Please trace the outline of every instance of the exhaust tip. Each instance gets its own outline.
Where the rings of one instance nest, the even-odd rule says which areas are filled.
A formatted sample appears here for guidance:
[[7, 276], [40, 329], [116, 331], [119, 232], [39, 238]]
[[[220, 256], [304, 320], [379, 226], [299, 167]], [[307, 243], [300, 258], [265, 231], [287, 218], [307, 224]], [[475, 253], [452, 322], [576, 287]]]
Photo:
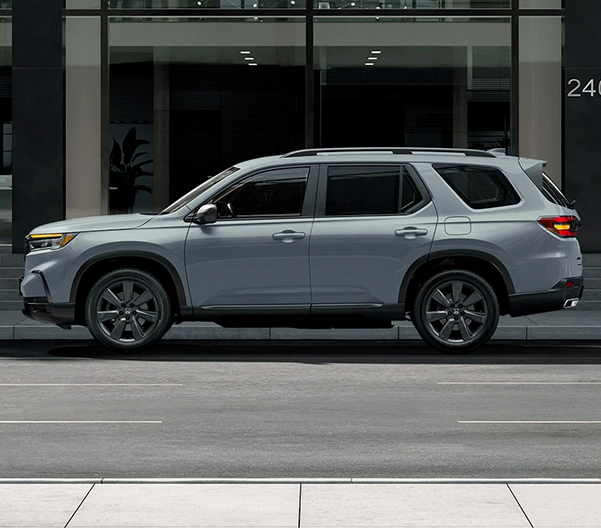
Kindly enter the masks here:
[[570, 299], [566, 300], [564, 304], [564, 308], [572, 308], [576, 307], [579, 301], [578, 297], [573, 299]]

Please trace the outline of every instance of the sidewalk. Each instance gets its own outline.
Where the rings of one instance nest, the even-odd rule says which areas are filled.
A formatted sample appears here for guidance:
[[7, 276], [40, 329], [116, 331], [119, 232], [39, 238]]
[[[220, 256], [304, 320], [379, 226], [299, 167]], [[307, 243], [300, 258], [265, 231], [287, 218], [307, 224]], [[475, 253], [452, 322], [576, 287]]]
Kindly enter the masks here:
[[51, 483], [15, 483], [7, 479], [0, 479], [0, 527], [56, 528], [129, 527], [148, 528], [245, 527], [326, 527], [330, 528], [373, 527], [541, 528], [546, 527], [589, 528], [601, 526], [601, 479], [565, 481], [457, 480], [297, 479], [218, 481], [185, 481], [106, 479], [74, 479]]
[[[421, 340], [418, 334], [410, 321], [400, 321], [391, 329], [312, 329], [308, 330], [287, 328], [224, 328], [212, 323], [188, 322], [173, 326], [164, 339], [179, 341], [202, 340], [343, 340], [376, 340], [380, 341], [411, 340]], [[592, 311], [568, 309], [561, 311], [516, 318], [502, 317], [492, 340], [530, 341], [551, 340], [601, 340], [601, 311]], [[27, 318], [17, 311], [0, 311], [0, 340], [35, 340], [92, 339], [86, 328], [76, 326], [69, 330], [64, 330], [56, 326], [37, 322]]]

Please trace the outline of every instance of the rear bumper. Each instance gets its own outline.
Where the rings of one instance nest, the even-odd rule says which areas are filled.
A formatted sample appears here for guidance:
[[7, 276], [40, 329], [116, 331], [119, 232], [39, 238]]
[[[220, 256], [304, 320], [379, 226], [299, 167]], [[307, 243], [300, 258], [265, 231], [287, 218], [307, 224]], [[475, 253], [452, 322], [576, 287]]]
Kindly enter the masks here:
[[[584, 287], [584, 280], [582, 276], [580, 277], [563, 279], [555, 286], [551, 290], [525, 294], [514, 294], [509, 296], [510, 315], [514, 317], [547, 312], [564, 309], [567, 301], [579, 300], [582, 296]], [[572, 307], [576, 305], [577, 301], [571, 303]], [[568, 283], [573, 284], [568, 288]]]
[[46, 297], [24, 297], [24, 306], [22, 313], [26, 316], [37, 321], [61, 325], [70, 325], [75, 323], [75, 303], [49, 303]]

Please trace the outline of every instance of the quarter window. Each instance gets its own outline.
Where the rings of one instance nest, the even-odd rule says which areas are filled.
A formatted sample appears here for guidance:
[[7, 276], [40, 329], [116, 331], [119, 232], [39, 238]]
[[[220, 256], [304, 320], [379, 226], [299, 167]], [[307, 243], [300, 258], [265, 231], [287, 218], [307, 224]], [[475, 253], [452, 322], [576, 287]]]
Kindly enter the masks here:
[[439, 173], [444, 180], [467, 205], [474, 209], [483, 209], [514, 205], [520, 202], [518, 194], [500, 170], [490, 167], [459, 165], [447, 165], [437, 164], [432, 167]]
[[212, 201], [217, 205], [219, 218], [246, 217], [284, 216], [300, 216], [307, 184], [309, 168], [287, 168], [264, 172], [243, 181], [229, 188], [222, 194]]
[[332, 166], [328, 167], [326, 202], [325, 214], [329, 216], [344, 215], [379, 215], [408, 213], [413, 211], [422, 201], [423, 197], [414, 184], [405, 167], [393, 166], [348, 166]]

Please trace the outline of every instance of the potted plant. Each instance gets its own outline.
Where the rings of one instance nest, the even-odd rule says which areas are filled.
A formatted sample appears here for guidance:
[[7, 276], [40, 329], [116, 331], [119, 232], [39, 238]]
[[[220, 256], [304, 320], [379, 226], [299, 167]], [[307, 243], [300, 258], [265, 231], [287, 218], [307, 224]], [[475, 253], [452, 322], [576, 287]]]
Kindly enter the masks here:
[[112, 191], [110, 199], [111, 210], [115, 210], [120, 213], [130, 213], [134, 204], [136, 195], [139, 191], [152, 193], [152, 188], [146, 185], [136, 184], [137, 179], [144, 176], [150, 176], [154, 174], [144, 169], [145, 165], [152, 164], [154, 160], [136, 161], [149, 152], [137, 152], [138, 148], [151, 142], [137, 138], [136, 127], [132, 127], [126, 135], [121, 146], [113, 137], [113, 143], [110, 155], [110, 187]]

